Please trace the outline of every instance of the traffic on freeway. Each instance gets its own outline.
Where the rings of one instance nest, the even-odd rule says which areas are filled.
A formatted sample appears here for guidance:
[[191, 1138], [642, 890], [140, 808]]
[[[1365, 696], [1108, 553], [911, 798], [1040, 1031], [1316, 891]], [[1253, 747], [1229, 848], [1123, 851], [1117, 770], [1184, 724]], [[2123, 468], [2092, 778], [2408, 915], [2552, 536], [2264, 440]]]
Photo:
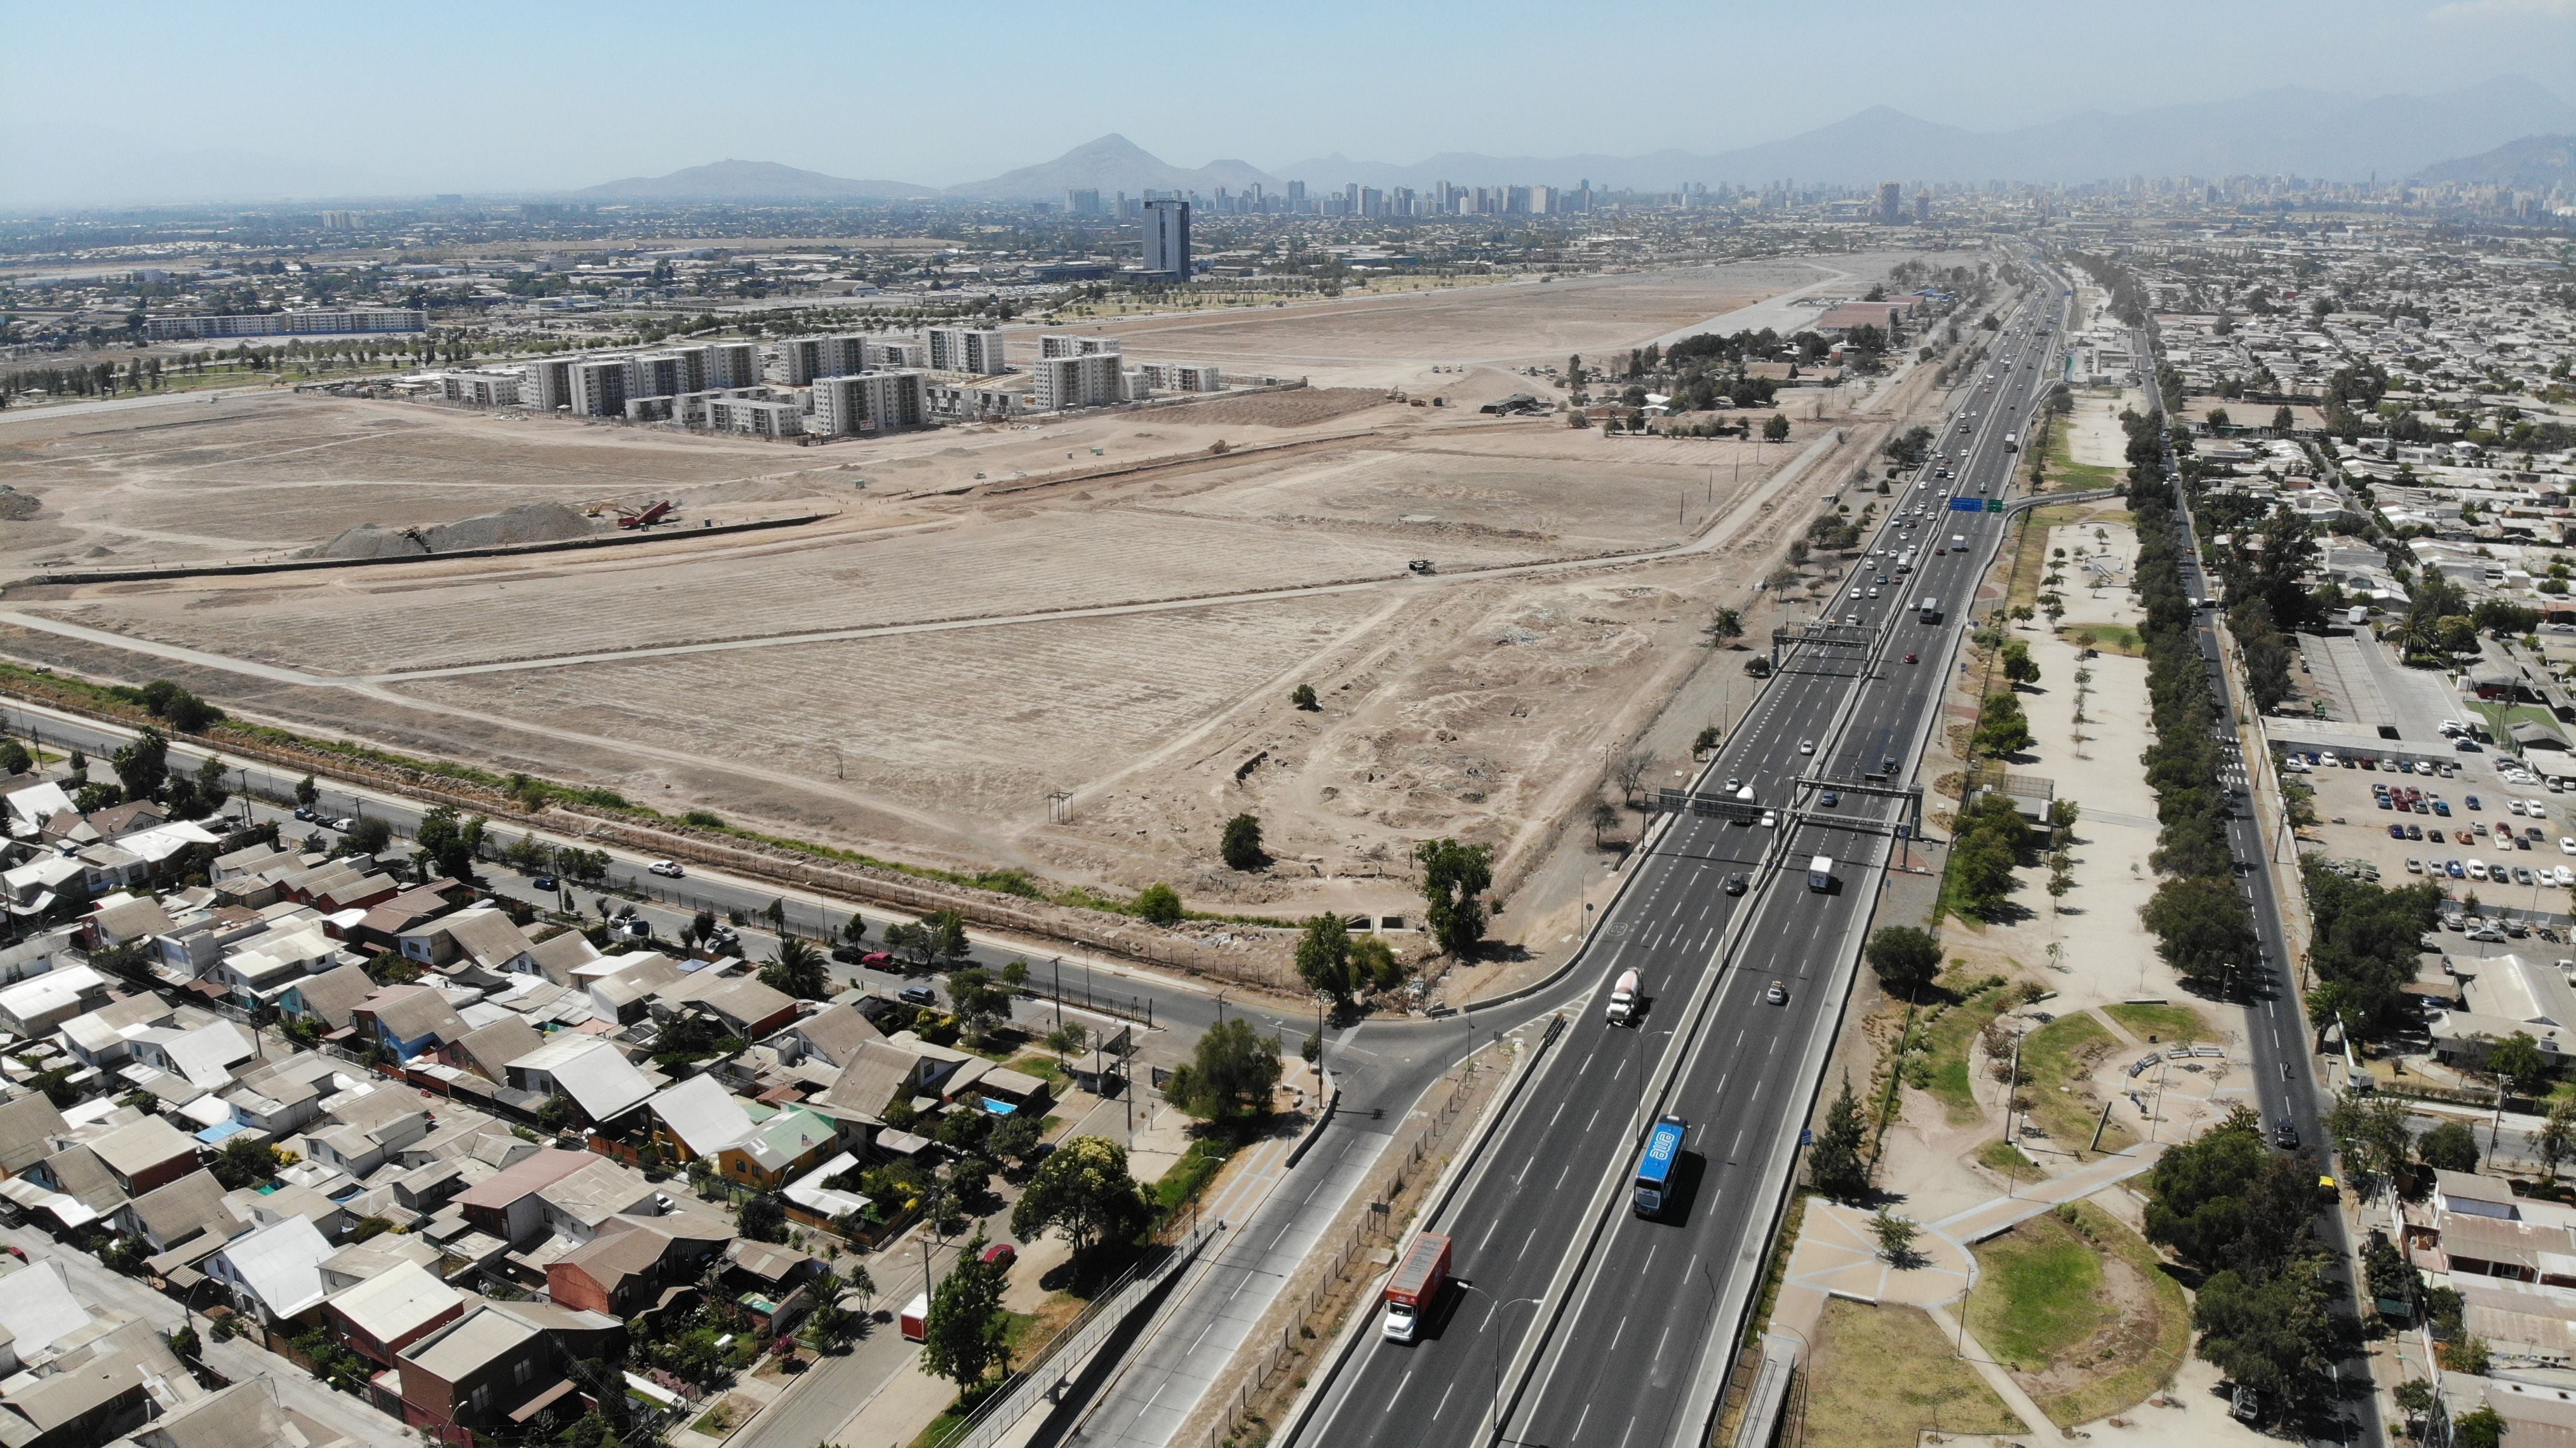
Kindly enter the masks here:
[[[1577, 962], [1585, 997], [1555, 1048], [1428, 1229], [1453, 1241], [1449, 1286], [1405, 1344], [1370, 1334], [1293, 1428], [1299, 1444], [1465, 1445], [1492, 1440], [1639, 1445], [1694, 1441], [1715, 1401], [1705, 1362], [1734, 1337], [1846, 992], [1885, 859], [1896, 802], [1869, 789], [1910, 779], [1979, 577], [2001, 538], [2001, 516], [1984, 505], [2005, 493], [2014, 457], [2007, 436], [2025, 431], [2054, 374], [2056, 298], [2019, 310], [1998, 336], [1984, 374], [1969, 380], [1920, 475], [1890, 494], [1878, 526], [1815, 620], [1836, 634], [1791, 647], [1760, 701], [1700, 776], [1699, 796], [1753, 802], [1749, 811], [1675, 813]], [[1658, 1118], [1678, 1118], [1680, 1147], [1667, 1174], [1644, 1158]], [[1631, 997], [1613, 1019], [1611, 993], [1633, 971]], [[1649, 1175], [1658, 1176], [1653, 1213], [1640, 1212]], [[1755, 884], [1739, 897], [1725, 887], [1740, 872]], [[1822, 857], [1829, 886], [1811, 888]]]

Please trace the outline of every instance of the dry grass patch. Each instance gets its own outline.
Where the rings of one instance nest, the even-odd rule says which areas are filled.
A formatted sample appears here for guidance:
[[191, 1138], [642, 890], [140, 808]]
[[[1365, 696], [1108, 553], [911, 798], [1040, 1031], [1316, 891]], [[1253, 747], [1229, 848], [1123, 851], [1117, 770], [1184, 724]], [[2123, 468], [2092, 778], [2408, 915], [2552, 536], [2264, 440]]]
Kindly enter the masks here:
[[1949, 1433], [2019, 1433], [2028, 1428], [1955, 1352], [1954, 1347], [1921, 1309], [1908, 1306], [1873, 1307], [1838, 1298], [1828, 1304], [1813, 1347], [1806, 1415], [1807, 1441], [1845, 1448], [1913, 1448], [1927, 1428]]

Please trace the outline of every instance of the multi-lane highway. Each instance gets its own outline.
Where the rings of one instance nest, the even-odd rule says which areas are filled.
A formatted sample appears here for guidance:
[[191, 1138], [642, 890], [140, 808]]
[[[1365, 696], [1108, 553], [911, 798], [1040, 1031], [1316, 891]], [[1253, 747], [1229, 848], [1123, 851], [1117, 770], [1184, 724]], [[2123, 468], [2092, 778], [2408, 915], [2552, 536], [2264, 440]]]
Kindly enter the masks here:
[[[2057, 339], [2032, 323], [2062, 324], [2055, 297], [2017, 312], [1942, 432], [1920, 480], [1888, 498], [1861, 558], [1821, 610], [1819, 623], [1857, 623], [1849, 645], [1798, 648], [1702, 778], [1703, 794], [1743, 781], [1780, 826], [1693, 812], [1677, 814], [1579, 962], [1579, 1015], [1430, 1229], [1454, 1238], [1457, 1282], [1412, 1346], [1365, 1340], [1298, 1428], [1301, 1444], [1472, 1445], [1492, 1440], [1630, 1448], [1698, 1440], [1714, 1405], [1715, 1379], [1704, 1371], [1732, 1342], [1841, 1010], [1891, 839], [1851, 825], [1892, 820], [1894, 800], [1847, 791], [1830, 807], [1800, 777], [1859, 784], [1895, 760], [1891, 785], [1910, 780], [1979, 577], [2002, 536], [1999, 514], [1951, 507], [2002, 497], [2015, 459], [2005, 435], [2027, 431]], [[1648, 1119], [1668, 1111], [1690, 1122], [1675, 1204], [1656, 1220], [1632, 1215], [1626, 1191]], [[1609, 982], [1635, 969], [1647, 1004], [1638, 1026], [1611, 1026], [1599, 1005]], [[1819, 854], [1836, 860], [1837, 890], [1810, 890], [1807, 863]]]

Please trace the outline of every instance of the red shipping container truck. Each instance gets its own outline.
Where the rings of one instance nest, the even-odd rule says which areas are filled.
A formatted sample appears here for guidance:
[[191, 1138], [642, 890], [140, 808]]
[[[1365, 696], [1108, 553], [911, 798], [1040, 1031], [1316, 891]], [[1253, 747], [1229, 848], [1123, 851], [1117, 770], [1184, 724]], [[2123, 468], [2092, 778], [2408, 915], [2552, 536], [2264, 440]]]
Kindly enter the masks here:
[[1385, 1291], [1387, 1311], [1383, 1334], [1388, 1341], [1410, 1343], [1416, 1340], [1422, 1319], [1431, 1312], [1449, 1273], [1451, 1262], [1451, 1239], [1443, 1235], [1427, 1233], [1419, 1235], [1398, 1266]]

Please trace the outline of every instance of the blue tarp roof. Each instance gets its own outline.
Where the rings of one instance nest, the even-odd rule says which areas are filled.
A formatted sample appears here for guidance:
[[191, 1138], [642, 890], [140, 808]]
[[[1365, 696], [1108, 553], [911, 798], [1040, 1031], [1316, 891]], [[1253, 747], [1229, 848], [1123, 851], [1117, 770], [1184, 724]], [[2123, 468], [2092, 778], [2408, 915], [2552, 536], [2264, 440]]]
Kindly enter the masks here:
[[230, 1120], [195, 1132], [195, 1139], [204, 1144], [215, 1145], [246, 1129], [245, 1124], [237, 1120]]

